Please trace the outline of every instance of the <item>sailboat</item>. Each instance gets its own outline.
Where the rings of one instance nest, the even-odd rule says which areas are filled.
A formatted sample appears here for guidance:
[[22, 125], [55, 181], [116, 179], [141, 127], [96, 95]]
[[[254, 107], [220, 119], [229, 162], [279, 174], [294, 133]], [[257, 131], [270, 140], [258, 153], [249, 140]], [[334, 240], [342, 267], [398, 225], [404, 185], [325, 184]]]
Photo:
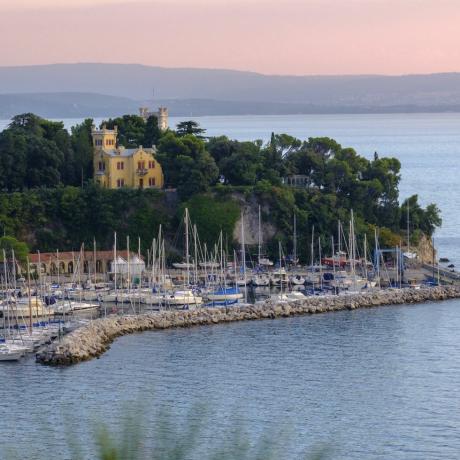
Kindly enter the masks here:
[[269, 260], [269, 258], [262, 254], [262, 242], [263, 244], [261, 225], [261, 207], [259, 204], [258, 209], [258, 265], [261, 267], [266, 267], [264, 268], [270, 267], [274, 265], [273, 262]]
[[270, 277], [265, 271], [269, 267], [273, 266], [273, 262], [266, 257], [262, 255], [262, 242], [261, 219], [261, 208], [259, 204], [258, 211], [258, 252], [257, 256], [258, 266], [256, 269], [256, 273], [252, 276], [251, 280], [251, 284], [256, 287], [266, 287], [270, 286]]
[[[222, 304], [232, 304], [237, 302], [244, 297], [238, 287], [237, 280], [235, 279], [235, 286], [227, 286], [225, 274], [223, 268], [225, 265], [225, 259], [223, 249], [223, 237], [221, 232], [219, 241], [220, 245], [220, 265], [221, 269], [220, 278], [220, 286], [216, 289], [206, 295], [207, 299], [214, 305], [215, 303]], [[242, 222], [242, 236], [243, 280], [246, 281], [245, 259], [244, 234], [243, 219]], [[234, 258], [235, 268], [235, 277], [236, 275], [236, 257]]]
[[166, 305], [174, 306], [195, 307], [203, 303], [203, 299], [194, 290], [190, 288], [190, 271], [194, 269], [194, 280], [196, 285], [197, 279], [197, 268], [196, 264], [197, 260], [197, 231], [194, 225], [193, 232], [195, 251], [195, 263], [190, 262], [189, 233], [189, 229], [190, 221], [188, 207], [185, 211], [184, 221], [185, 225], [185, 259], [183, 267], [186, 271], [186, 275], [183, 288], [175, 290], [170, 293], [164, 294], [163, 298]]
[[287, 285], [289, 281], [288, 275], [285, 268], [283, 267], [282, 258], [282, 254], [281, 243], [279, 240], [279, 265], [278, 269], [277, 269], [271, 273], [271, 284], [275, 285], [276, 286], [280, 286]]
[[27, 350], [23, 347], [17, 347], [13, 345], [9, 345], [5, 343], [2, 343], [0, 338], [0, 361], [17, 361], [21, 359], [24, 355]]
[[186, 247], [185, 260], [181, 262], [173, 263], [173, 267], [179, 269], [183, 270], [187, 270], [187, 284], [190, 280], [190, 270], [193, 270], [194, 264], [190, 261], [189, 248], [189, 213], [188, 208], [186, 208], [184, 217], [185, 231], [185, 245]]

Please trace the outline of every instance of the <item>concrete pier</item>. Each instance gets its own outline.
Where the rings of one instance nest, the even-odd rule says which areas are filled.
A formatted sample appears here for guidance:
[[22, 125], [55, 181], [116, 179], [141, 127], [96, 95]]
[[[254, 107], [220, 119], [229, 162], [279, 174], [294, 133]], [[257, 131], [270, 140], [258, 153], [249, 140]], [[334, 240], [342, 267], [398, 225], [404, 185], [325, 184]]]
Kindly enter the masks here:
[[290, 302], [273, 302], [269, 300], [259, 305], [234, 306], [175, 311], [163, 311], [156, 313], [127, 316], [112, 316], [98, 319], [64, 337], [60, 342], [51, 344], [36, 355], [37, 362], [48, 365], [69, 365], [98, 357], [107, 351], [114, 339], [119, 336], [141, 331], [215, 324], [229, 322], [249, 320], [270, 319], [300, 315], [366, 308], [399, 304], [409, 304], [460, 298], [460, 286], [443, 286], [434, 288], [414, 289], [386, 290], [363, 294], [317, 297], [308, 297]]

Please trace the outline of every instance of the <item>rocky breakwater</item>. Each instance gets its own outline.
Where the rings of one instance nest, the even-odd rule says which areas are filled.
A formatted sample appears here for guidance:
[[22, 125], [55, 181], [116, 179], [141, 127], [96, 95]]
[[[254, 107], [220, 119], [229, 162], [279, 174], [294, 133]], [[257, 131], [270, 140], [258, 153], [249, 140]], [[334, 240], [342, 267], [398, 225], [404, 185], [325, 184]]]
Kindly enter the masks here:
[[268, 319], [298, 315], [320, 313], [361, 308], [368, 308], [386, 305], [407, 304], [460, 298], [460, 287], [447, 286], [416, 290], [412, 289], [388, 290], [362, 294], [318, 297], [308, 297], [290, 302], [273, 302], [268, 300], [262, 304], [250, 305], [175, 311], [167, 310], [156, 313], [126, 316], [112, 316], [98, 319], [66, 336], [59, 342], [55, 342], [35, 355], [38, 362], [49, 365], [69, 365], [101, 356], [107, 350], [116, 337], [127, 334], [149, 330], [158, 330], [199, 325], [209, 325], [221, 323], [247, 320]]

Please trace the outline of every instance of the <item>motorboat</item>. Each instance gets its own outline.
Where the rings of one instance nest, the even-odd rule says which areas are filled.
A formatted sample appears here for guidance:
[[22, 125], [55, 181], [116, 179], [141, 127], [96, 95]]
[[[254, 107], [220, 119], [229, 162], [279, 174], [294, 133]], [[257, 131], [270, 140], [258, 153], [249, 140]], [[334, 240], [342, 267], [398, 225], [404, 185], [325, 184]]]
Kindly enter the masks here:
[[61, 301], [51, 306], [55, 315], [62, 315], [66, 314], [84, 312], [96, 310], [100, 308], [100, 304], [88, 302], [70, 301]]
[[270, 278], [268, 274], [262, 273], [264, 274], [258, 274], [254, 275], [251, 279], [251, 282], [253, 286], [264, 287], [268, 287], [270, 284]]
[[289, 280], [288, 275], [285, 269], [283, 268], [279, 268], [271, 273], [271, 284], [279, 286], [280, 285], [288, 284]]
[[0, 343], [0, 361], [18, 361], [24, 355], [25, 351], [26, 350], [22, 347], [18, 347], [4, 343]]
[[170, 294], [163, 295], [163, 301], [166, 305], [173, 306], [188, 306], [199, 305], [203, 303], [203, 299], [199, 296], [194, 293], [192, 289], [184, 289], [175, 291]]
[[191, 270], [194, 268], [194, 264], [185, 262], [180, 262], [178, 263], [174, 263], [172, 264], [174, 268], [182, 270]]
[[289, 277], [289, 282], [294, 285], [304, 285], [306, 281], [306, 280], [303, 276], [296, 274], [298, 275], [293, 275]]

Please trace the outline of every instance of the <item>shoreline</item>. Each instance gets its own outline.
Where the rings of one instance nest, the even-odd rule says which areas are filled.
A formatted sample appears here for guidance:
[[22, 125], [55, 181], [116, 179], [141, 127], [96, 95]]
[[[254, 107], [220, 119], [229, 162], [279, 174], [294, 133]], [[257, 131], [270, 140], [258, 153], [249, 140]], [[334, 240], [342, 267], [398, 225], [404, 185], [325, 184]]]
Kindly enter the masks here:
[[199, 308], [191, 310], [166, 310], [155, 313], [125, 316], [111, 316], [97, 319], [65, 336], [61, 341], [52, 343], [36, 354], [36, 361], [41, 364], [55, 366], [68, 366], [99, 357], [107, 351], [115, 339], [120, 336], [143, 331], [217, 324], [229, 322], [270, 319], [347, 310], [394, 305], [411, 304], [460, 298], [460, 286], [442, 286], [417, 290], [409, 289], [378, 291], [370, 293], [336, 296], [314, 297], [284, 303], [267, 301], [262, 305], [252, 305], [205, 308]]

